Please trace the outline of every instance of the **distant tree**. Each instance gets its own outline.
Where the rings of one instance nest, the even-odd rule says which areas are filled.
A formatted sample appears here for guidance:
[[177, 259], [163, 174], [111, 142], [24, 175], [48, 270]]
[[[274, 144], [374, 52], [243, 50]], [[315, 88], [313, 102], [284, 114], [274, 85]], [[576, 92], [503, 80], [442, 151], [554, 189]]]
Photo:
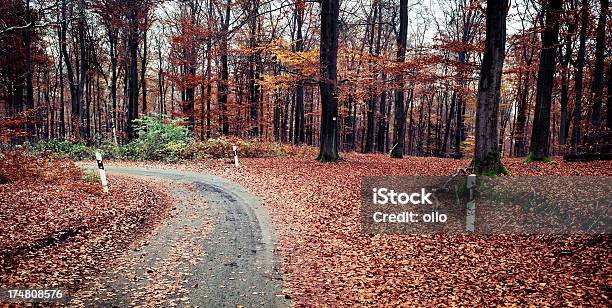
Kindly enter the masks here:
[[229, 81], [229, 72], [228, 53], [229, 51], [228, 42], [231, 8], [231, 0], [227, 0], [225, 8], [225, 12], [222, 12], [220, 20], [220, 48], [219, 48], [221, 67], [219, 71], [219, 79], [217, 84], [218, 102], [220, 110], [219, 117], [219, 122], [221, 123], [223, 135], [229, 135], [228, 103]]
[[581, 27], [579, 37], [579, 46], [576, 64], [576, 69], [574, 81], [575, 81], [575, 102], [573, 116], [573, 125], [571, 143], [572, 151], [575, 151], [580, 142], [581, 136], [582, 106], [583, 80], [586, 48], [586, 39], [588, 27], [588, 18], [589, 0], [582, 0], [580, 19], [581, 17]]
[[[559, 47], [560, 56], [559, 56], [561, 67], [561, 87], [560, 110], [559, 142], [559, 145], [565, 145], [567, 140], [569, 129], [568, 104], [569, 100], [569, 65], [572, 59], [573, 45], [573, 39], [576, 29], [576, 20], [572, 15], [571, 10], [566, 10], [567, 28], [564, 35], [564, 44]], [[569, 1], [570, 8], [574, 8], [574, 1]], [[565, 47], [565, 51], [563, 51], [563, 47]]]
[[529, 161], [542, 161], [548, 159], [550, 143], [550, 120], [551, 114], [552, 92], [554, 81], [557, 48], [562, 4], [562, 0], [549, 0], [544, 6], [545, 16], [546, 16], [544, 32], [542, 38], [542, 49], [540, 55], [536, 94], [536, 101], [530, 145], [530, 152], [527, 159]]
[[604, 62], [606, 46], [606, 21], [608, 13], [609, 0], [600, 0], [600, 14], [596, 31], [595, 67], [594, 67], [592, 81], [592, 89], [593, 105], [591, 117], [591, 126], [594, 128], [599, 128], [601, 121], [601, 116], [602, 102], [604, 94], [604, 86], [603, 82], [604, 78]]
[[480, 78], [477, 96], [477, 105], [475, 143], [476, 142], [474, 157], [472, 164], [475, 173], [479, 174], [496, 175], [507, 172], [504, 168], [500, 160], [498, 138], [498, 117], [500, 100], [501, 78], [505, 55], [506, 27], [507, 0], [488, 0], [486, 11], [486, 31], [485, 52], [481, 63]]
[[117, 136], [118, 120], [119, 116], [118, 111], [118, 102], [117, 91], [119, 74], [118, 70], [119, 56], [119, 40], [120, 30], [125, 28], [122, 14], [116, 14], [119, 12], [124, 12], [126, 9], [122, 4], [121, 0], [101, 0], [96, 2], [94, 7], [96, 12], [101, 17], [101, 22], [106, 32], [109, 49], [108, 54], [110, 62], [107, 69], [110, 80], [108, 85], [109, 91], [109, 99], [111, 103], [111, 118], [110, 122], [113, 142], [118, 143]]
[[[298, 80], [294, 91], [295, 99], [295, 110], [294, 133], [294, 143], [301, 144], [305, 143], [305, 120], [304, 97], [304, 83], [302, 79]], [[304, 10], [305, 4], [304, 0], [298, 0], [295, 4], [294, 14], [295, 24], [295, 30], [296, 38], [293, 47], [295, 52], [304, 52], [305, 45], [303, 36]]]
[[607, 92], [608, 90], [607, 101], [606, 105], [607, 107], [607, 128], [611, 130], [612, 130], [612, 61], [610, 61], [608, 71]]

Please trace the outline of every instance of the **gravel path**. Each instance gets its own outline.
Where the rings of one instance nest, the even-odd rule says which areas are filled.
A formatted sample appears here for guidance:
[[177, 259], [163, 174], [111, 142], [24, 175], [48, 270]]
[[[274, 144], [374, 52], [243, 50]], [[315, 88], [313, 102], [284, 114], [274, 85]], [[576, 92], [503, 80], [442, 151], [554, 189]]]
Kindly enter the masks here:
[[88, 303], [97, 306], [147, 305], [217, 307], [287, 307], [291, 304], [282, 293], [282, 280], [279, 270], [279, 261], [274, 252], [275, 239], [274, 230], [266, 210], [256, 197], [240, 186], [225, 179], [205, 174], [174, 170], [127, 167], [110, 164], [106, 166], [107, 175], [117, 174], [170, 181], [171, 191], [177, 201], [177, 206], [171, 218], [149, 240], [147, 244], [126, 256], [128, 265], [111, 271], [104, 280], [95, 287], [86, 288], [91, 294]]

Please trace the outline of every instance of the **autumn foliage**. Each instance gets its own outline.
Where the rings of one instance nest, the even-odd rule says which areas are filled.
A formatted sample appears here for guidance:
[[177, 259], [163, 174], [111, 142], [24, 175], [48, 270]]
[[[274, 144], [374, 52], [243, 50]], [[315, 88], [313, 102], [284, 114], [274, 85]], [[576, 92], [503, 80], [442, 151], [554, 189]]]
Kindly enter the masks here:
[[85, 191], [94, 191], [93, 183], [87, 182], [82, 182], [84, 176], [84, 172], [68, 159], [58, 159], [49, 153], [38, 155], [32, 155], [28, 153], [23, 149], [0, 152], [0, 183], [19, 183], [25, 185], [35, 183], [54, 183], [60, 185], [76, 182]]
[[[186, 168], [222, 175], [235, 180], [260, 196], [268, 209], [278, 230], [285, 283], [296, 306], [403, 306], [467, 305], [472, 306], [501, 305], [582, 305], [605, 306], [607, 302], [610, 237], [585, 235], [421, 235], [365, 235], [360, 230], [360, 176], [445, 176], [468, 164], [468, 160], [408, 157], [402, 160], [394, 160], [382, 155], [344, 154], [344, 160], [335, 165], [314, 164], [308, 159], [246, 159], [239, 170], [216, 162], [194, 163]], [[569, 163], [563, 162], [525, 164], [519, 159], [504, 159], [503, 163], [513, 175], [596, 176], [611, 176], [612, 170], [607, 162]]]

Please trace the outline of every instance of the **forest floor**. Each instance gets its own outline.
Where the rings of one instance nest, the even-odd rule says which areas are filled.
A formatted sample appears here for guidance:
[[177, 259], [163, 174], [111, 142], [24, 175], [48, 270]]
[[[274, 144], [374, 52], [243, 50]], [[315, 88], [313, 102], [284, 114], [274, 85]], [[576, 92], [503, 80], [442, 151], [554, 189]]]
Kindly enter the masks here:
[[[0, 288], [35, 288], [60, 289], [69, 298], [87, 282], [104, 273], [117, 257], [123, 255], [125, 250], [146, 237], [148, 231], [166, 219], [173, 201], [165, 187], [157, 183], [119, 176], [111, 177], [110, 194], [104, 194], [95, 178], [84, 179], [81, 171], [70, 162], [53, 160], [42, 164], [43, 174], [38, 177], [25, 177], [19, 180], [0, 185], [0, 270]], [[47, 163], [55, 168], [47, 168]]]
[[[563, 235], [364, 235], [360, 229], [360, 180], [362, 176], [392, 175], [425, 176], [445, 176], [469, 164], [469, 160], [408, 157], [397, 161], [382, 155], [344, 154], [338, 164], [322, 164], [308, 158], [279, 158], [241, 159], [238, 169], [228, 160], [212, 160], [175, 165], [151, 163], [125, 163], [131, 165], [188, 170], [218, 175], [237, 182], [258, 196], [268, 210], [278, 235], [285, 287], [293, 302], [299, 306], [360, 305], [398, 305], [402, 304], [427, 305], [441, 304], [452, 305], [581, 305], [608, 306], [611, 292], [610, 236]], [[612, 164], [608, 162], [565, 162], [559, 157], [552, 163], [524, 164], [521, 159], [504, 159], [504, 164], [513, 176], [549, 175], [612, 176]]]
[[[105, 198], [95, 181], [66, 181], [59, 187], [49, 183], [10, 183], [0, 185], [1, 220], [14, 222], [0, 225], [0, 234], [12, 234], [2, 238], [0, 252], [19, 252], [18, 259], [1, 258], [0, 287], [14, 286], [55, 285], [69, 286], [69, 291], [80, 290], [72, 303], [95, 302], [114, 297], [110, 302], [123, 303], [122, 297], [129, 293], [137, 302], [162, 303], [167, 306], [197, 303], [208, 289], [228, 294], [232, 282], [212, 279], [218, 286], [199, 286], [192, 276], [201, 277], [207, 266], [211, 270], [228, 255], [237, 254], [224, 248], [224, 237], [249, 238], [228, 233], [244, 228], [258, 240], [266, 232], [277, 234], [274, 252], [280, 256], [283, 285], [266, 291], [282, 307], [286, 297], [297, 306], [382, 305], [492, 305], [496, 304], [609, 306], [611, 285], [610, 236], [510, 235], [365, 235], [360, 230], [360, 177], [382, 175], [445, 176], [469, 164], [469, 160], [407, 157], [397, 161], [386, 156], [344, 153], [338, 164], [321, 164], [310, 158], [277, 158], [241, 159], [238, 169], [228, 160], [209, 160], [179, 164], [111, 162], [108, 169], [112, 197]], [[558, 158], [554, 162], [525, 164], [519, 159], [507, 159], [503, 162], [512, 175], [551, 175], [612, 176], [611, 162], [589, 162], [567, 163]], [[224, 215], [242, 215], [241, 198], [223, 192], [238, 189], [233, 183], [221, 190], [205, 188], [212, 174], [239, 184], [258, 197], [270, 220], [259, 217], [231, 223], [236, 219], [223, 219]], [[143, 171], [126, 172], [130, 179], [112, 173], [112, 168], [133, 169], [158, 169], [142, 180]], [[222, 274], [225, 280], [239, 279], [246, 269]], [[115, 287], [117, 274], [134, 282]], [[189, 294], [164, 301], [166, 292]], [[47, 246], [40, 236], [56, 238]], [[247, 247], [254, 242], [246, 239], [239, 247]], [[193, 242], [202, 243], [203, 251], [194, 248]], [[224, 253], [216, 260], [207, 257], [216, 253]], [[161, 283], [141, 285], [152, 278]], [[169, 248], [164, 248], [165, 239], [170, 233]], [[87, 281], [96, 281], [95, 285], [79, 286]], [[196, 221], [196, 225], [182, 225], [187, 221]], [[189, 181], [185, 174], [199, 178]], [[256, 290], [259, 300], [267, 303]], [[248, 201], [249, 207], [259, 202]], [[244, 262], [247, 268], [255, 263]], [[83, 164], [95, 166], [94, 161]]]

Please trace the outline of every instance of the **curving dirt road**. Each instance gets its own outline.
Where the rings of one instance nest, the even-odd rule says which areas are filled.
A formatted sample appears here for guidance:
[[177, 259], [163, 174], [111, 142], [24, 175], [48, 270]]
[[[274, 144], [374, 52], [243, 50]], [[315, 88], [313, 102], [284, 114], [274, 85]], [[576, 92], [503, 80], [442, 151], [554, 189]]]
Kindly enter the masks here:
[[110, 177], [117, 174], [170, 181], [170, 189], [177, 201], [177, 205], [171, 217], [148, 239], [148, 243], [125, 256], [123, 261], [100, 281], [85, 288], [84, 295], [86, 306], [125, 306], [144, 305], [218, 307], [251, 307], [255, 306], [278, 307], [291, 306], [281, 291], [282, 284], [278, 259], [274, 254], [275, 236], [268, 214], [257, 198], [238, 185], [222, 178], [204, 174], [175, 170], [153, 169], [108, 165], [106, 170]]

